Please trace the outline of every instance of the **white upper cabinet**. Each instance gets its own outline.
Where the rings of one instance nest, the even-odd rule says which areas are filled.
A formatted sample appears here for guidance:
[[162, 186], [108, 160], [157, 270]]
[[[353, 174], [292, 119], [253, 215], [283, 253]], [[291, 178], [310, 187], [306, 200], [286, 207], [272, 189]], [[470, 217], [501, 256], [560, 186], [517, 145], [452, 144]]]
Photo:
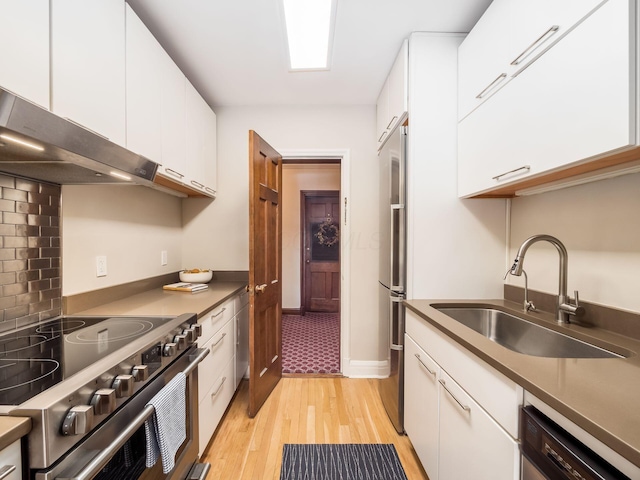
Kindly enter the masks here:
[[51, 71], [52, 111], [106, 137], [113, 142], [126, 148], [125, 67], [125, 0], [66, 0], [51, 2]]
[[200, 191], [209, 196], [215, 196], [217, 187], [216, 150], [216, 118], [215, 114], [190, 82], [186, 81], [186, 102], [187, 168], [186, 172], [187, 180], [187, 185]]
[[127, 136], [126, 147], [130, 150], [157, 162], [161, 162], [162, 156], [162, 107], [161, 103], [162, 93], [162, 48], [128, 4], [126, 8], [126, 126]]
[[525, 68], [543, 55], [546, 51], [583, 20], [597, 7], [607, 0], [494, 0], [459, 48], [459, 121], [489, 98]]
[[184, 177], [186, 170], [186, 79], [184, 75], [166, 52], [162, 51], [161, 60], [161, 71], [160, 75], [162, 112], [161, 119], [161, 139], [162, 155], [160, 173], [179, 181]]
[[461, 197], [484, 195], [510, 195], [522, 188], [566, 177], [573, 171], [580, 173], [607, 166], [611, 156], [636, 146], [637, 107], [634, 93], [637, 85], [634, 0], [609, 0], [497, 92], [488, 100], [461, 121], [458, 128], [458, 192]]
[[49, 0], [1, 0], [0, 4], [5, 18], [0, 29], [0, 86], [47, 109], [50, 107], [49, 84]]
[[395, 60], [391, 70], [379, 95], [376, 106], [376, 130], [378, 149], [382, 147], [391, 132], [400, 121], [404, 119], [408, 109], [408, 41], [405, 40]]

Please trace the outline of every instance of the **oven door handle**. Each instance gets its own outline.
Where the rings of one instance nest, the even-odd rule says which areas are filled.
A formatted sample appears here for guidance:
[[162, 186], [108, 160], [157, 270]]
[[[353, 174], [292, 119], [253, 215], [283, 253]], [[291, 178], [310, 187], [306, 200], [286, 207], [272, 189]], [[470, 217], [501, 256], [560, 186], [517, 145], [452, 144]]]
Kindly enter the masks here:
[[[106, 465], [124, 445], [129, 439], [153, 414], [155, 410], [153, 405], [147, 405], [121, 433], [104, 449], [95, 457], [76, 475], [72, 477], [56, 477], [56, 480], [90, 480], [102, 470]], [[210, 353], [210, 349], [197, 349], [189, 357], [190, 363], [182, 372], [188, 377], [203, 359]]]

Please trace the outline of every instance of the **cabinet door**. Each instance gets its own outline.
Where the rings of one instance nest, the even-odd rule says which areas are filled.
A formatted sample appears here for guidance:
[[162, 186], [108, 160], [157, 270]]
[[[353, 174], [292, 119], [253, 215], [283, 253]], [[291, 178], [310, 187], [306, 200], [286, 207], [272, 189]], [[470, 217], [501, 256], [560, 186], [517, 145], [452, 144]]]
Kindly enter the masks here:
[[125, 0], [67, 0], [51, 2], [51, 69], [52, 109], [54, 113], [78, 123], [106, 137], [113, 142], [126, 148], [125, 115]]
[[153, 36], [131, 8], [126, 4], [126, 114], [127, 148], [156, 162], [161, 162], [162, 157], [161, 88], [161, 56], [162, 48]]
[[167, 53], [162, 50], [160, 64], [161, 100], [162, 107], [161, 122], [161, 143], [162, 149], [161, 172], [167, 176], [177, 181], [181, 181], [185, 176], [186, 172], [186, 79], [184, 75]]
[[[186, 148], [187, 156], [186, 183], [191, 187], [211, 196], [215, 196], [215, 188], [208, 185], [208, 182], [214, 181], [216, 160], [215, 155], [216, 143], [215, 139], [216, 131], [216, 125], [215, 114], [189, 81], [186, 81], [186, 113], [187, 143]], [[212, 192], [206, 191], [207, 186]]]
[[455, 480], [475, 478], [497, 480], [517, 480], [519, 476], [519, 451], [517, 442], [512, 438], [456, 383], [445, 372], [441, 370], [440, 405], [439, 480]]
[[232, 359], [223, 366], [221, 375], [215, 379], [211, 388], [207, 391], [202, 399], [199, 403], [199, 455], [202, 455], [207, 446], [235, 392], [235, 388], [233, 384], [234, 366], [234, 360]]
[[49, 0], [1, 0], [0, 4], [2, 8], [4, 19], [0, 34], [0, 86], [47, 109], [50, 107], [49, 88]]
[[405, 400], [404, 423], [407, 434], [426, 472], [430, 479], [438, 479], [438, 448], [439, 430], [438, 383], [437, 379], [439, 367], [427, 353], [418, 346], [410, 336], [405, 335], [405, 389], [404, 396]]
[[389, 133], [387, 127], [388, 123], [389, 101], [388, 79], [384, 84], [382, 89], [377, 99], [376, 106], [376, 132], [378, 149], [380, 149]]
[[407, 103], [408, 98], [407, 94], [408, 74], [408, 41], [405, 40], [390, 72], [388, 79], [388, 97], [387, 130], [392, 131], [407, 111], [408, 108]]
[[508, 46], [511, 26], [510, 19], [510, 7], [512, 0], [493, 0], [493, 1], [460, 46], [458, 52], [458, 118], [461, 120], [505, 84], [508, 79], [508, 61], [510, 52]]
[[611, 0], [586, 19], [545, 54], [459, 124], [458, 176], [460, 196], [469, 196], [516, 183], [525, 178], [561, 169], [636, 145], [636, 106], [632, 95], [636, 84], [634, 29], [630, 16], [633, 6], [628, 0]]

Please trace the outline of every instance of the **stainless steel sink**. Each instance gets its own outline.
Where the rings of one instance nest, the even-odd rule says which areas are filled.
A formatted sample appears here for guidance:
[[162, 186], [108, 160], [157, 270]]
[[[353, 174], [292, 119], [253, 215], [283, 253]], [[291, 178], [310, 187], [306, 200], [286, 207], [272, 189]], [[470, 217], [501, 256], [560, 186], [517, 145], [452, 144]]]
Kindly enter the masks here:
[[557, 358], [624, 358], [624, 355], [616, 353], [533, 323], [497, 309], [478, 307], [434, 307], [438, 310], [496, 343], [516, 352], [533, 356]]

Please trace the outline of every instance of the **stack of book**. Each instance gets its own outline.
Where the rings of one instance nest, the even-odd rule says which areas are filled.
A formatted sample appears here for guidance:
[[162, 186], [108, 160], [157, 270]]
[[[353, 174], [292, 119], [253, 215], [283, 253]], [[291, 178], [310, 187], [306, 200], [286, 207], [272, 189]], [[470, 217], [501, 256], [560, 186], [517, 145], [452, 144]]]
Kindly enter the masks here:
[[167, 290], [178, 291], [182, 291], [189, 292], [193, 293], [205, 290], [208, 288], [208, 284], [196, 283], [192, 283], [181, 282], [177, 283], [169, 284], [163, 286], [163, 289]]

